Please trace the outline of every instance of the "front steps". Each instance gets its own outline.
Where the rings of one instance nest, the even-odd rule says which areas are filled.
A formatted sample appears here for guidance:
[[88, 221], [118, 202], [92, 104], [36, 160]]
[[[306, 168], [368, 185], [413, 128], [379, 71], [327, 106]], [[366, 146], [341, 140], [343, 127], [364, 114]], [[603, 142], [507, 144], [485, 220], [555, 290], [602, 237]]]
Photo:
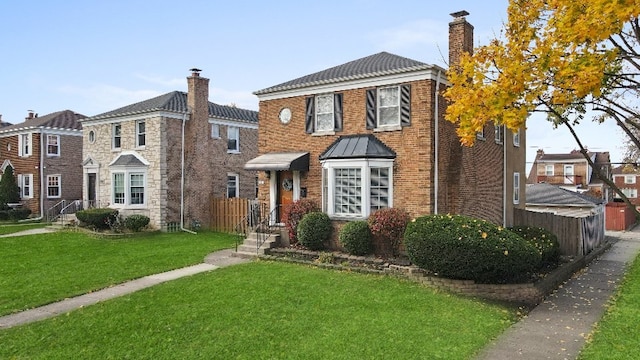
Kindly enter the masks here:
[[78, 220], [74, 212], [70, 214], [68, 214], [62, 215], [56, 219], [57, 220], [53, 222], [52, 221], [51, 226], [55, 228], [63, 228], [69, 226], [75, 226], [78, 224]]
[[[242, 245], [238, 246], [237, 251], [232, 254], [233, 256], [245, 258], [251, 258], [256, 257], [259, 255], [264, 255], [265, 251], [278, 245], [281, 236], [277, 233], [263, 234], [259, 234], [253, 231], [244, 241]], [[268, 239], [257, 249], [258, 239], [264, 237], [268, 235]]]

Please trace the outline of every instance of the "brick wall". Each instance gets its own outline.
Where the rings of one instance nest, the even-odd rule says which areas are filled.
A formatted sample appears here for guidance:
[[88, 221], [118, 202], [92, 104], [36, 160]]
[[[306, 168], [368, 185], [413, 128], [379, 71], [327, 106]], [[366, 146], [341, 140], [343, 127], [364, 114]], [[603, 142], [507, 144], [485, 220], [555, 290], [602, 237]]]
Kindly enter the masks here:
[[[45, 211], [57, 203], [62, 200], [72, 201], [82, 199], [83, 172], [82, 165], [82, 136], [78, 135], [60, 135], [59, 141], [60, 151], [60, 156], [47, 156], [45, 152], [44, 163], [44, 177]], [[59, 198], [48, 198], [47, 179], [47, 175], [60, 175], [61, 179], [61, 192]], [[45, 147], [46, 145], [46, 134], [44, 134], [45, 138]]]
[[18, 156], [18, 135], [11, 135], [1, 138], [0, 149], [0, 161], [9, 160], [13, 166], [16, 179], [18, 174], [33, 174], [33, 179], [32, 190], [33, 198], [29, 199], [23, 200], [24, 206], [30, 209], [33, 215], [39, 215], [41, 210], [40, 205], [41, 184], [40, 177], [40, 151], [41, 147], [40, 140], [41, 137], [39, 133], [32, 133], [32, 155], [27, 157]]

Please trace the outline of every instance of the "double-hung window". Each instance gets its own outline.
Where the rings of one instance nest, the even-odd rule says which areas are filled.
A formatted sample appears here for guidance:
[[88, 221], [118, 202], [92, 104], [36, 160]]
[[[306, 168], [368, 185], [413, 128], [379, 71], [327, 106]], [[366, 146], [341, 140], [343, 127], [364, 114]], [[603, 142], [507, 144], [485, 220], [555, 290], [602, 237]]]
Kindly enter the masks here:
[[401, 85], [387, 86], [366, 90], [366, 128], [382, 131], [394, 130], [398, 130], [405, 126], [410, 126], [411, 120], [411, 86], [408, 84]]
[[519, 147], [520, 145], [520, 129], [519, 129], [513, 132], [513, 144], [515, 147]]
[[227, 127], [228, 147], [228, 152], [235, 153], [239, 152], [239, 127], [229, 126]]
[[500, 144], [502, 144], [503, 143], [504, 127], [503, 125], [497, 125], [496, 123], [495, 127], [494, 132], [495, 130], [495, 143]]
[[[622, 191], [622, 193], [628, 198], [637, 198], [637, 189], [629, 188], [624, 188], [620, 190]], [[619, 195], [617, 194], [616, 193], [615, 197], [619, 198]]]
[[32, 155], [32, 134], [30, 133], [28, 134], [24, 134], [18, 135], [18, 155], [22, 157], [27, 157]]
[[145, 120], [140, 120], [136, 122], [136, 146], [139, 147], [144, 147], [146, 142]]
[[378, 88], [378, 118], [377, 127], [392, 126], [400, 126], [400, 86], [391, 86], [393, 87]]
[[33, 198], [33, 174], [19, 174], [17, 177], [18, 185], [20, 189], [20, 195], [22, 199], [28, 199]]
[[50, 198], [60, 198], [61, 196], [61, 175], [48, 175], [47, 178], [47, 197]]
[[220, 128], [219, 124], [211, 124], [211, 138], [214, 139], [219, 139], [220, 137]]
[[341, 218], [365, 218], [378, 209], [392, 207], [393, 189], [393, 159], [356, 159], [352, 160], [341, 159], [339, 160], [324, 160], [323, 165], [323, 210], [331, 216]]
[[518, 172], [514, 172], [513, 175], [513, 204], [519, 204], [520, 192], [520, 173]]
[[47, 135], [46, 139], [47, 143], [47, 155], [50, 156], [59, 156], [60, 154], [60, 139], [59, 135]]
[[145, 178], [144, 173], [129, 173], [129, 194], [130, 204], [137, 205], [144, 204], [145, 182]]
[[113, 124], [112, 129], [112, 149], [120, 149], [121, 147], [121, 124]]
[[112, 199], [114, 204], [123, 205], [145, 205], [146, 180], [145, 171], [128, 171], [112, 171]]
[[315, 97], [316, 103], [315, 130], [317, 132], [325, 132], [334, 130], [334, 94], [325, 94], [323, 95], [319, 95]]
[[125, 205], [125, 172], [113, 172], [113, 203], [118, 204]]
[[306, 97], [305, 120], [305, 130], [307, 134], [325, 135], [329, 135], [342, 130], [343, 110], [342, 112], [343, 93], [333, 93], [329, 94], [322, 94]]
[[625, 175], [624, 178], [624, 184], [635, 184], [636, 182], [636, 176], [634, 175]]
[[545, 176], [553, 176], [554, 174], [554, 165], [545, 165]]
[[227, 176], [227, 198], [234, 198], [238, 197], [238, 174], [229, 173]]

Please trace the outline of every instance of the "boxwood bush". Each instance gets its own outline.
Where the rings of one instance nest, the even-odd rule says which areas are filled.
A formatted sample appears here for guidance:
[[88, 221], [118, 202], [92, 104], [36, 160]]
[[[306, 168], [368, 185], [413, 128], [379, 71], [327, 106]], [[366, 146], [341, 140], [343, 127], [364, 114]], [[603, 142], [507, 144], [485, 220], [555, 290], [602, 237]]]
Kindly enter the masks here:
[[114, 209], [106, 208], [92, 208], [94, 209], [81, 210], [75, 213], [78, 220], [87, 225], [100, 230], [105, 230], [110, 228], [112, 224], [116, 223], [118, 216], [118, 210]]
[[509, 229], [527, 241], [537, 249], [541, 256], [541, 261], [538, 268], [557, 264], [560, 256], [560, 246], [556, 235], [544, 228], [527, 226], [514, 226]]
[[302, 217], [297, 227], [297, 237], [301, 245], [302, 245], [311, 250], [323, 250], [325, 241], [329, 240], [333, 229], [332, 226], [331, 221], [327, 214], [320, 212], [310, 212]]
[[418, 266], [448, 278], [473, 280], [479, 283], [515, 283], [527, 280], [540, 262], [540, 254], [532, 245], [511, 231], [482, 220], [459, 215], [428, 215], [416, 219], [408, 224], [404, 236], [405, 245], [410, 260]]
[[360, 256], [370, 254], [373, 250], [373, 245], [371, 233], [367, 221], [359, 220], [361, 221], [352, 221], [345, 224], [341, 229], [338, 235], [339, 241], [349, 254]]
[[124, 227], [134, 232], [138, 232], [142, 230], [146, 226], [150, 223], [150, 218], [147, 216], [139, 214], [132, 214], [134, 215], [127, 216], [124, 220]]
[[316, 212], [321, 210], [318, 204], [310, 199], [305, 198], [298, 200], [285, 207], [283, 217], [283, 221], [286, 227], [289, 237], [289, 241], [292, 245], [298, 242], [297, 233], [297, 227], [303, 216], [311, 212]]
[[8, 210], [8, 214], [9, 220], [13, 220], [15, 221], [27, 219], [32, 212], [30, 209], [26, 208], [18, 208], [14, 209]]

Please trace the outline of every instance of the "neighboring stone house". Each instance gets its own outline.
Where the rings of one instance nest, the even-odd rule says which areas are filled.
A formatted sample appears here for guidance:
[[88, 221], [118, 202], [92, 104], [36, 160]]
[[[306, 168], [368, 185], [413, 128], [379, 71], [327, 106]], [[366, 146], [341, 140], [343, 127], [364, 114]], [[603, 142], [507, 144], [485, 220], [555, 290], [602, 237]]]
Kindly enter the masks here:
[[[375, 210], [390, 207], [404, 208], [413, 216], [438, 213], [466, 214], [504, 225], [512, 225], [514, 207], [524, 208], [525, 130], [515, 133], [488, 124], [473, 147], [462, 147], [453, 124], [444, 120], [446, 101], [442, 95], [448, 84], [445, 69], [385, 52], [381, 52], [258, 91], [260, 119], [259, 156], [246, 164], [245, 169], [260, 170], [259, 200], [269, 204], [275, 215], [273, 221], [280, 222], [284, 206], [303, 197], [315, 200], [339, 227], [346, 220], [365, 219]], [[473, 28], [465, 19], [466, 12], [453, 14], [454, 20], [449, 25], [449, 43], [450, 63], [456, 64], [462, 53], [473, 51]]]
[[[612, 169], [613, 182], [636, 207], [640, 206], [640, 199], [638, 195], [640, 191], [640, 169], [632, 165], [623, 165]], [[614, 198], [620, 199], [620, 196], [614, 193]]]
[[11, 164], [19, 186], [23, 205], [32, 211], [33, 216], [45, 215], [48, 210], [64, 200], [68, 202], [82, 199], [82, 134], [79, 120], [86, 117], [70, 110], [65, 110], [39, 117], [34, 112], [30, 112], [24, 122], [0, 128], [0, 158], [2, 162], [2, 172]]
[[[580, 151], [574, 150], [569, 153], [553, 154], [547, 154], [541, 149], [539, 149], [529, 174], [527, 184], [546, 183], [560, 186], [568, 190], [582, 192], [587, 192], [592, 196], [606, 200], [608, 200], [610, 195], [608, 187], [596, 174], [593, 169]], [[588, 152], [588, 155], [594, 164], [611, 180], [611, 165], [609, 152]]]
[[257, 155], [258, 113], [254, 111], [216, 104], [209, 102], [209, 79], [200, 76], [198, 69], [192, 69], [192, 75], [187, 78], [188, 93], [176, 91], [85, 119], [82, 123], [84, 132], [83, 155], [84, 182], [83, 193], [86, 206], [114, 207], [124, 216], [136, 213], [149, 216], [151, 227], [167, 231], [168, 226], [190, 228], [199, 222], [205, 229], [211, 225], [211, 198], [239, 197], [256, 198], [256, 173], [242, 169], [244, 163]]

